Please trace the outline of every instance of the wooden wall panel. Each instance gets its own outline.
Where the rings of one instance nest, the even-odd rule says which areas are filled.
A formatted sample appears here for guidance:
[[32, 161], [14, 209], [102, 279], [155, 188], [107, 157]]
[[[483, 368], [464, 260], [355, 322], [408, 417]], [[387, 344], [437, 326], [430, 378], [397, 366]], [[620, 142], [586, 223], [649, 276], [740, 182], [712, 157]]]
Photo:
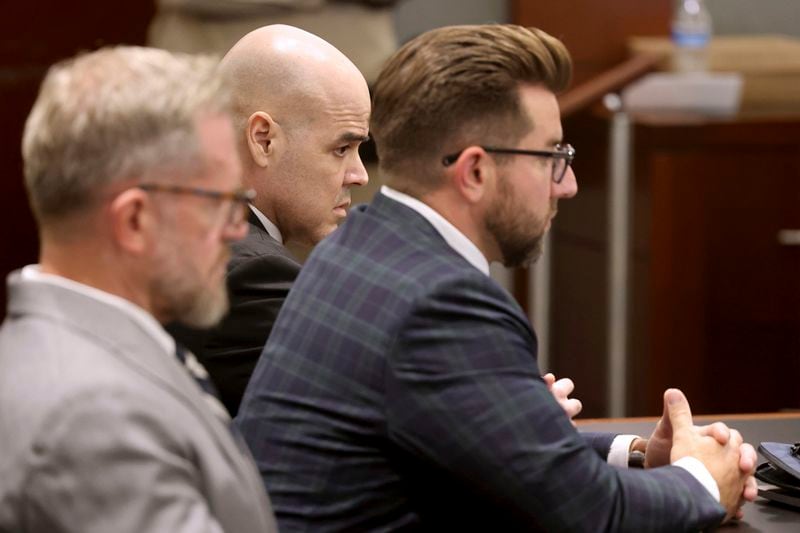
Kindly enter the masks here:
[[538, 27], [559, 38], [566, 44], [572, 55], [575, 63], [575, 83], [582, 82], [622, 61], [626, 56], [626, 39], [632, 35], [668, 35], [672, 4], [672, 0], [570, 0], [552, 1], [530, 0], [512, 0], [512, 20], [519, 24]]
[[787, 119], [768, 122], [737, 122], [674, 127], [640, 126], [637, 130], [638, 175], [649, 187], [649, 290], [647, 327], [635, 333], [646, 338], [647, 351], [637, 355], [647, 362], [638, 382], [637, 414], [652, 413], [660, 406], [657, 392], [673, 385], [685, 389], [697, 413], [768, 411], [800, 407], [800, 395], [795, 384], [800, 364], [800, 247], [780, 245], [776, 236], [781, 229], [800, 229], [800, 122]]
[[[775, 234], [782, 228], [800, 228], [800, 119], [788, 117], [759, 121], [656, 123], [643, 119], [635, 129], [631, 267], [631, 294], [627, 411], [629, 415], [658, 415], [661, 411], [661, 393], [671, 385], [685, 389], [696, 413], [764, 411], [800, 407], [800, 397], [794, 384], [800, 368], [800, 247], [778, 246]], [[605, 416], [607, 222], [607, 123], [600, 115], [585, 110], [565, 120], [565, 137], [577, 147], [576, 172], [580, 188], [577, 198], [560, 203], [550, 252], [553, 263], [551, 369], [574, 378], [587, 416]], [[625, 59], [627, 37], [634, 35], [667, 35], [672, 0], [548, 1], [517, 0], [512, 4], [515, 22], [540, 27], [563, 40], [574, 56], [577, 84], [592, 78]]]
[[4, 2], [1, 8], [0, 27], [3, 37], [0, 41], [0, 96], [3, 102], [0, 108], [0, 166], [4, 174], [0, 186], [0, 320], [5, 314], [5, 276], [11, 271], [37, 259], [38, 246], [35, 225], [24, 194], [20, 146], [24, 121], [36, 96], [40, 82], [50, 64], [85, 50], [91, 50], [107, 44], [144, 44], [147, 25], [154, 12], [153, 1], [113, 2], [94, 0], [83, 0], [79, 2], [67, 2], [51, 0], [40, 0], [28, 2]]

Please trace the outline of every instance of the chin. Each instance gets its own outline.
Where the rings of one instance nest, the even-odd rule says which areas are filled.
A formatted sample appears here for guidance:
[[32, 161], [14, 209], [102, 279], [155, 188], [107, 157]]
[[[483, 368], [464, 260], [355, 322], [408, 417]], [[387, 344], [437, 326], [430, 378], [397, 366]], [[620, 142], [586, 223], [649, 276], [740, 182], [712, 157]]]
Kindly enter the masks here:
[[334, 221], [329, 223], [321, 224], [314, 227], [298, 228], [289, 236], [284, 235], [284, 242], [303, 247], [312, 247], [316, 245], [336, 230], [338, 226]]
[[319, 229], [316, 233], [314, 241], [312, 244], [316, 244], [318, 243], [331, 234], [338, 228], [338, 225], [334, 223]]
[[203, 329], [214, 327], [224, 318], [229, 309], [229, 302], [227, 292], [224, 287], [220, 290], [212, 291], [204, 294], [194, 302], [192, 307], [180, 318], [181, 322], [192, 327]]
[[520, 243], [513, 243], [517, 246], [512, 246], [508, 243], [502, 247], [503, 251], [503, 265], [508, 268], [519, 268], [532, 266], [543, 254], [543, 234], [533, 240], [528, 242], [523, 245]]

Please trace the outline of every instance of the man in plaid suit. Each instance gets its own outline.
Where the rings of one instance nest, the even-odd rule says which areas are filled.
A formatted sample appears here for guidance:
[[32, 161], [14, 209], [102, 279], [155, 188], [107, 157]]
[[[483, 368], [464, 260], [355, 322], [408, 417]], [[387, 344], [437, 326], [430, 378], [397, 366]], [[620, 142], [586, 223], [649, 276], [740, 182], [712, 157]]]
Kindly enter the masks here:
[[[575, 151], [563, 141], [556, 93], [566, 88], [572, 65], [563, 44], [539, 30], [505, 25], [442, 28], [422, 35], [404, 46], [386, 65], [375, 86], [372, 127], [386, 184], [370, 206], [360, 206], [337, 232], [321, 243], [309, 258], [285, 303], [246, 392], [237, 421], [258, 462], [283, 531], [368, 531], [409, 530], [681, 531], [708, 527], [739, 514], [742, 501], [756, 496], [751, 476], [756, 454], [738, 433], [721, 425], [693, 427], [687, 400], [678, 389], [665, 392], [665, 414], [649, 440], [625, 436], [578, 434], [540, 376], [536, 361], [536, 337], [525, 315], [512, 298], [487, 275], [490, 260], [514, 266], [536, 259], [559, 200], [576, 195], [577, 185], [570, 165]], [[630, 448], [645, 452], [645, 470], [625, 469]]]

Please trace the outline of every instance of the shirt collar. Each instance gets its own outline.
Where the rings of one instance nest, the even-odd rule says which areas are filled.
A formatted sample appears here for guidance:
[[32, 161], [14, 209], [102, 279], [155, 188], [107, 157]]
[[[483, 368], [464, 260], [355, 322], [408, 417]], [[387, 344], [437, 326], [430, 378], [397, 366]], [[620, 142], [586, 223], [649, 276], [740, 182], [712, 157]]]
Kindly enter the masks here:
[[265, 216], [261, 211], [257, 209], [254, 205], [250, 204], [249, 206], [252, 211], [264, 227], [270, 236], [281, 244], [283, 244], [283, 238], [281, 233], [278, 227]]
[[154, 317], [142, 308], [126, 299], [101, 290], [58, 275], [41, 272], [40, 265], [28, 265], [22, 269], [21, 278], [26, 281], [38, 283], [44, 283], [66, 289], [111, 306], [125, 314], [144, 329], [169, 355], [175, 354], [176, 348], [174, 340]]
[[380, 191], [383, 195], [412, 209], [426, 219], [455, 251], [476, 268], [485, 274], [489, 276], [489, 262], [472, 241], [434, 209], [417, 199], [384, 185]]

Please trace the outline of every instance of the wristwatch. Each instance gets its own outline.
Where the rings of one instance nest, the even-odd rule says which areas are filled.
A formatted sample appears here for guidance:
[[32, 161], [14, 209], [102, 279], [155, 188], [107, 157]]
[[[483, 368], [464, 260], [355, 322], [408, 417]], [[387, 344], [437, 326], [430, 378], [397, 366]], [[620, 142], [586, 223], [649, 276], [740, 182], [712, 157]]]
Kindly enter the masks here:
[[645, 462], [645, 455], [643, 452], [634, 450], [629, 452], [628, 457], [628, 468], [644, 468]]

